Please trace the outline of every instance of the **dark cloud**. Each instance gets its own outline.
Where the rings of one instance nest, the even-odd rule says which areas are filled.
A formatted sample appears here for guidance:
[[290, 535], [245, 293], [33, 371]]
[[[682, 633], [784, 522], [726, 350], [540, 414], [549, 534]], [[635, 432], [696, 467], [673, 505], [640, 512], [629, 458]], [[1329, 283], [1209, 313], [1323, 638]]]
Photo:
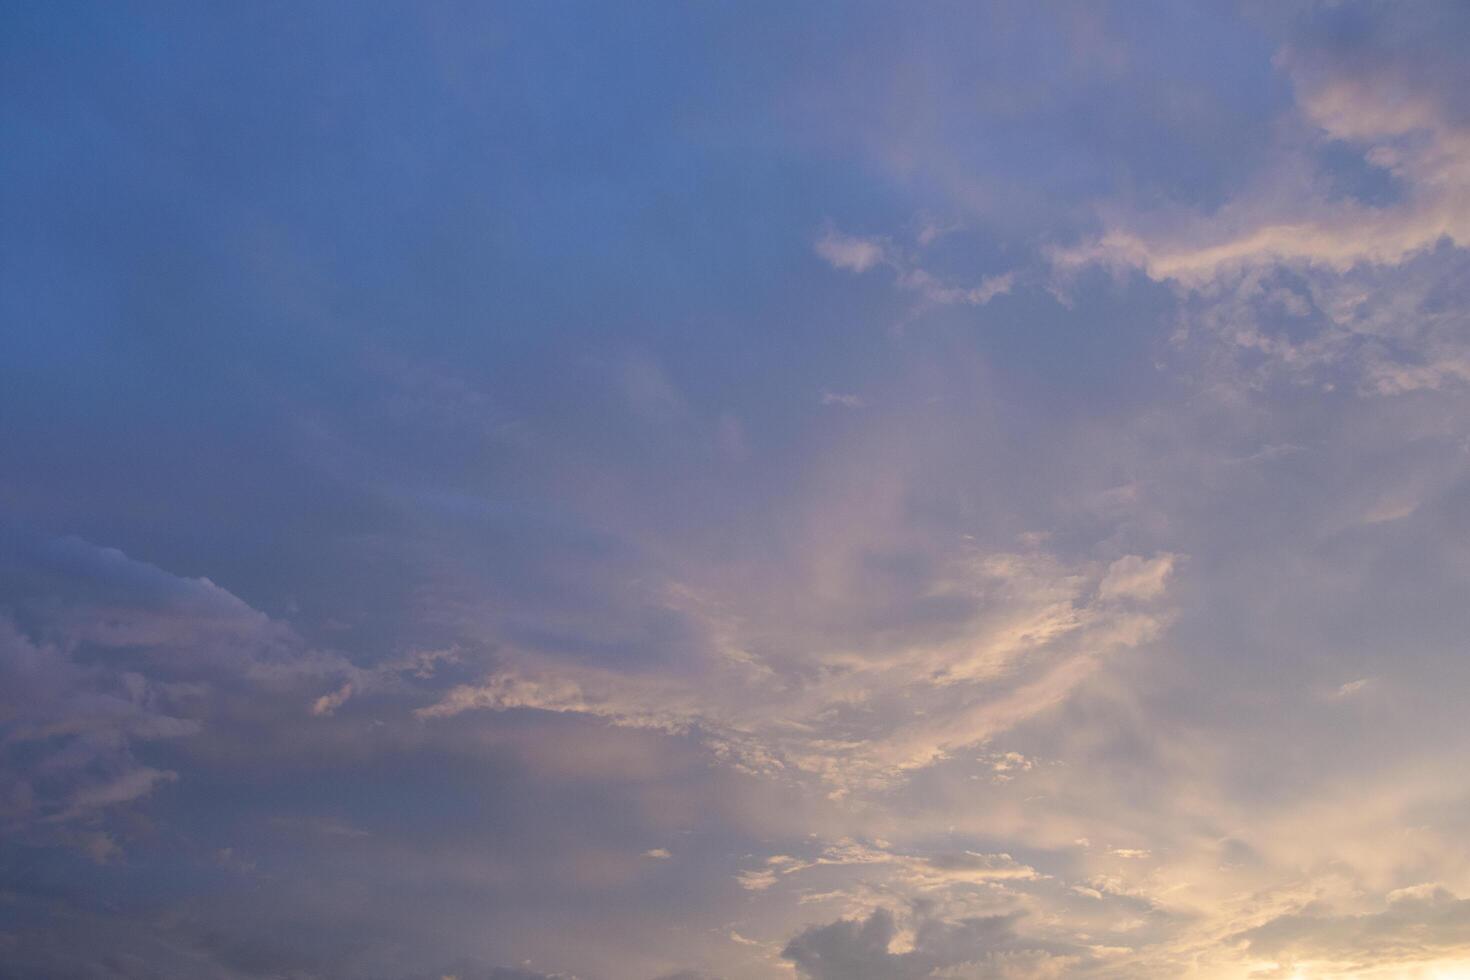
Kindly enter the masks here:
[[864, 920], [841, 919], [826, 925], [809, 927], [791, 940], [781, 954], [812, 980], [901, 980], [956, 975], [951, 971], [963, 968], [963, 975], [977, 978], [1023, 976], [1032, 971], [1068, 963], [1068, 948], [1021, 937], [1014, 928], [1020, 916], [1013, 914], [945, 921], [920, 914], [914, 926], [913, 949], [898, 954], [889, 950], [899, 930], [893, 913], [880, 907]]
[[892, 954], [887, 950], [897, 931], [892, 912], [879, 908], [866, 920], [839, 920], [824, 926], [811, 927], [792, 939], [782, 951], [782, 957], [789, 960], [813, 980], [836, 980], [841, 977], [856, 980], [899, 980], [904, 977], [921, 977], [929, 970], [917, 960], [915, 954]]
[[470, 960], [463, 960], [454, 962], [428, 972], [410, 975], [403, 980], [443, 980], [448, 977], [457, 980], [579, 980], [569, 974], [557, 973], [548, 974], [528, 969], [500, 966], [490, 966]]
[[146, 762], [146, 745], [199, 734], [214, 694], [221, 685], [245, 685], [254, 677], [290, 676], [313, 660], [284, 628], [207, 580], [177, 577], [111, 549], [95, 547], [77, 539], [50, 539], [9, 529], [0, 543], [0, 766], [0, 816], [12, 834], [76, 834], [97, 857], [108, 857], [113, 847], [99, 826], [105, 811], [141, 798], [179, 774]]

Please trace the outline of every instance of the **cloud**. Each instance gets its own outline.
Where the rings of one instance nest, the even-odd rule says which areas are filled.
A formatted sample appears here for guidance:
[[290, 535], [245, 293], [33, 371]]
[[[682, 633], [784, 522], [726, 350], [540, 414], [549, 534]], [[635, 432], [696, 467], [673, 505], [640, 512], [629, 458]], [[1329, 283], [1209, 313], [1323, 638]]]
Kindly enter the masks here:
[[177, 774], [140, 763], [133, 750], [144, 742], [192, 735], [199, 730], [199, 722], [173, 702], [174, 686], [154, 684], [137, 671], [107, 670], [77, 662], [72, 641], [38, 642], [23, 633], [11, 618], [0, 616], [0, 757], [0, 819], [9, 834], [19, 835], [84, 818], [99, 810], [145, 796], [159, 783], [174, 779]]
[[371, 667], [359, 667], [342, 659], [331, 658], [332, 673], [349, 678], [338, 687], [314, 699], [310, 706], [310, 713], [317, 717], [330, 717], [353, 698], [364, 695], [405, 690], [414, 681], [423, 682], [432, 680], [442, 666], [460, 663], [463, 653], [457, 646], [437, 650], [412, 650], [402, 656], [390, 658]]
[[[1356, 11], [1382, 24], [1303, 32], [1277, 55], [1277, 64], [1291, 79], [1307, 147], [1329, 140], [1352, 146], [1366, 166], [1390, 176], [1405, 190], [1401, 199], [1378, 205], [1329, 193], [1330, 177], [1308, 156], [1274, 160], [1277, 176], [1228, 202], [1214, 215], [1148, 219], [1149, 231], [1129, 227], [1128, 219], [1116, 219], [1102, 238], [1054, 254], [1061, 266], [1098, 262], [1137, 265], [1155, 279], [1171, 279], [1196, 289], [1259, 264], [1302, 264], [1343, 273], [1356, 264], [1397, 264], [1445, 239], [1463, 247], [1470, 241], [1470, 126], [1455, 106], [1464, 80], [1424, 73], [1423, 63], [1446, 63], [1445, 35], [1433, 28], [1437, 21], [1459, 21], [1443, 30], [1463, 29], [1463, 18], [1443, 7], [1427, 11], [1420, 30], [1406, 33], [1388, 8], [1369, 13]], [[1377, 40], [1344, 44], [1332, 40], [1353, 35]]]
[[1281, 168], [1285, 179], [1298, 182], [1291, 193], [1284, 187], [1267, 187], [1233, 201], [1207, 219], [1187, 218], [1164, 230], [1145, 232], [1115, 227], [1094, 242], [1053, 254], [1063, 268], [1095, 261], [1137, 266], [1153, 278], [1201, 288], [1223, 275], [1237, 275], [1258, 264], [1300, 264], [1341, 273], [1360, 263], [1394, 265], [1446, 239], [1462, 247], [1470, 242], [1470, 129], [1449, 118], [1429, 95], [1405, 90], [1405, 83], [1393, 79], [1394, 65], [1380, 65], [1366, 73], [1334, 64], [1317, 73], [1303, 71], [1289, 51], [1282, 63], [1297, 77], [1298, 105], [1306, 123], [1318, 128], [1328, 139], [1348, 141], [1361, 149], [1365, 163], [1391, 172], [1407, 189], [1405, 200], [1377, 206], [1328, 196], [1305, 165]]
[[890, 954], [889, 947], [897, 933], [892, 913], [881, 909], [876, 911], [865, 921], [839, 920], [828, 925], [809, 928], [790, 941], [782, 952], [783, 958], [793, 962], [804, 975], [816, 980], [900, 980], [906, 977], [920, 977], [929, 971], [926, 965], [918, 963], [915, 957]]
[[816, 253], [835, 268], [858, 273], [864, 272], [878, 264], [884, 259], [884, 249], [880, 241], [843, 235], [831, 230], [815, 243]]
[[1065, 947], [1022, 938], [1014, 929], [1020, 916], [1009, 914], [948, 921], [919, 915], [912, 925], [912, 948], [902, 952], [892, 950], [899, 931], [894, 913], [880, 907], [864, 920], [840, 919], [829, 924], [809, 927], [791, 940], [780, 954], [810, 980], [905, 980], [921, 978], [954, 977], [993, 978], [1058, 976], [1079, 961]]
[[1442, 886], [1430, 884], [1397, 890], [1386, 895], [1386, 908], [1376, 912], [1335, 915], [1303, 911], [1281, 915], [1264, 924], [1237, 934], [1233, 939], [1244, 943], [1253, 955], [1290, 961], [1298, 959], [1360, 965], [1429, 962], [1451, 953], [1470, 954], [1470, 900], [1460, 899]]
[[674, 734], [688, 731], [698, 720], [694, 712], [673, 703], [678, 696], [673, 686], [651, 677], [643, 682], [610, 671], [574, 668], [549, 670], [537, 676], [508, 673], [497, 674], [480, 684], [455, 686], [442, 700], [415, 713], [426, 719], [449, 717], [473, 710], [505, 711], [522, 708], [560, 714], [587, 715], [607, 720], [620, 727], [658, 730]]
[[735, 877], [741, 888], [751, 891], [763, 891], [775, 885], [778, 879], [776, 871], [768, 869], [740, 871]]
[[858, 395], [847, 393], [837, 393], [824, 390], [821, 394], [821, 405], [836, 405], [850, 409], [855, 409], [863, 406], [863, 402]]
[[[1326, 390], [1346, 389], [1378, 397], [1463, 388], [1470, 382], [1470, 335], [1466, 301], [1470, 256], [1470, 121], [1460, 107], [1467, 79], [1445, 39], [1465, 29], [1465, 17], [1448, 6], [1430, 7], [1412, 25], [1385, 6], [1346, 5], [1312, 15], [1277, 55], [1277, 66], [1292, 82], [1296, 104], [1268, 166], [1211, 213], [1108, 205], [1101, 235], [1050, 255], [1062, 281], [1087, 264], [1137, 270], [1178, 288], [1184, 300], [1174, 338], [1175, 366], [1198, 372], [1209, 365], [1213, 382], [1260, 386], [1280, 377]], [[1340, 192], [1344, 172], [1357, 170], [1396, 189], [1381, 200]], [[1387, 521], [1408, 512], [1394, 505], [1376, 517]], [[1352, 163], [1332, 162], [1341, 147]], [[1218, 370], [1231, 364], [1233, 377]]]
[[986, 759], [990, 764], [992, 772], [992, 780], [998, 782], [1008, 782], [1018, 774], [1032, 770], [1035, 766], [1035, 760], [1030, 759], [1017, 752], [1007, 752], [993, 755]]
[[289, 631], [206, 578], [177, 577], [147, 563], [132, 560], [117, 549], [96, 546], [75, 537], [50, 538], [19, 531], [8, 531], [0, 545], [0, 577], [14, 606], [25, 608], [50, 607], [43, 626], [44, 634], [71, 643], [93, 643], [104, 646], [142, 648], [160, 665], [185, 659], [195, 669], [214, 667], [233, 669], [249, 661], [261, 647], [289, 638]]
[[1352, 697], [1360, 692], [1370, 685], [1371, 679], [1361, 678], [1343, 683], [1328, 696], [1336, 701]]
[[0, 614], [0, 819], [11, 834], [53, 837], [80, 823], [92, 827], [104, 812], [135, 801], [180, 778], [179, 773], [147, 764], [139, 755], [151, 743], [197, 736], [205, 727], [215, 696], [228, 690], [313, 684], [321, 675], [346, 669], [339, 657], [308, 652], [292, 632], [208, 580], [175, 576], [109, 548], [99, 548], [75, 538], [52, 539], [10, 531], [0, 550], [0, 575], [10, 612]]
[[[829, 230], [814, 246], [817, 253], [835, 268], [859, 274], [882, 264], [891, 269], [896, 287], [919, 298], [919, 305], [910, 315], [916, 315], [928, 308], [955, 305], [984, 306], [996, 297], [1010, 293], [1015, 283], [1015, 272], [984, 276], [977, 286], [961, 286], [946, 282], [922, 266], [917, 256], [879, 239], [853, 238]], [[920, 233], [919, 246], [925, 246], [936, 240], [936, 236]]]
[[579, 980], [574, 975], [563, 973], [545, 973], [523, 968], [497, 966], [491, 967], [472, 960], [463, 960], [426, 973], [415, 974], [407, 980]]
[[72, 812], [127, 802], [148, 794], [158, 782], [176, 779], [178, 774], [145, 767], [137, 767], [129, 770], [106, 782], [83, 787], [75, 791], [71, 798]]
[[1125, 556], [1113, 562], [1099, 587], [1099, 595], [1105, 599], [1127, 599], [1148, 600], [1157, 598], [1164, 592], [1167, 580], [1173, 570], [1177, 556], [1163, 553], [1149, 560], [1136, 555]]
[[320, 716], [331, 715], [353, 695], [354, 688], [351, 682], [346, 682], [337, 690], [321, 696], [312, 703], [311, 713]]
[[[781, 659], [724, 655], [731, 645], [748, 652], [755, 644], [727, 634], [685, 676], [645, 675], [558, 663], [531, 654], [504, 655], [504, 667], [478, 683], [460, 685], [416, 714], [431, 722], [478, 710], [529, 710], [594, 719], [618, 727], [700, 737], [716, 758], [743, 771], [787, 778], [802, 775], [820, 778], [840, 793], [883, 786], [977, 744], [1061, 703], [1094, 672], [1107, 653], [1149, 641], [1160, 631], [1165, 618], [1148, 606], [1160, 599], [1174, 556], [1120, 558], [1106, 569], [1068, 568], [1042, 557], [1001, 554], [955, 561], [929, 588], [932, 594], [973, 610], [949, 638], [906, 643], [880, 653], [856, 654], [841, 650], [781, 650]], [[1120, 606], [1123, 597], [1141, 604], [1138, 608]], [[911, 710], [916, 701], [926, 705], [922, 714]]]
[[983, 306], [996, 297], [1010, 293], [1016, 277], [1011, 273], [985, 277], [978, 286], [966, 287], [947, 285], [922, 268], [913, 267], [901, 272], [897, 280], [899, 286], [920, 296], [925, 304], [935, 306], [962, 304], [973, 306]]
[[996, 882], [1032, 882], [1044, 877], [1033, 868], [1017, 861], [1006, 853], [985, 853], [968, 850], [918, 853], [900, 851], [887, 844], [844, 838], [826, 845], [814, 858], [803, 860], [786, 855], [777, 855], [767, 859], [764, 867], [740, 872], [737, 876], [741, 886], [749, 890], [766, 890], [789, 876], [804, 876], [808, 872], [836, 869], [858, 869], [869, 875], [882, 874], [894, 885], [913, 895]]
[[[1404, 917], [1402, 936], [1320, 972], [1399, 974], [1460, 949], [1441, 942], [1470, 883], [1463, 784], [1470, 260], [1463, 246], [1464, 18], [1379, 4], [1154, 5], [863, 7], [833, 26], [798, 4], [750, 17], [715, 6], [549, 18], [529, 5], [447, 18], [431, 10], [344, 25], [307, 14], [281, 27], [174, 7], [92, 29], [28, 15], [6, 107], [20, 141], [3, 253], [23, 264], [5, 313], [36, 328], [0, 367], [0, 506], [27, 520], [125, 543], [128, 552], [41, 538], [0, 561], [0, 953], [20, 975], [268, 976], [646, 980], [690, 965], [745, 980], [784, 976], [1240, 978], [1257, 969], [1312, 975], [1326, 948]], [[1049, 270], [1036, 249], [1097, 231]], [[254, 50], [282, 53], [288, 77], [267, 79]], [[1447, 893], [1390, 892], [1433, 877]]]

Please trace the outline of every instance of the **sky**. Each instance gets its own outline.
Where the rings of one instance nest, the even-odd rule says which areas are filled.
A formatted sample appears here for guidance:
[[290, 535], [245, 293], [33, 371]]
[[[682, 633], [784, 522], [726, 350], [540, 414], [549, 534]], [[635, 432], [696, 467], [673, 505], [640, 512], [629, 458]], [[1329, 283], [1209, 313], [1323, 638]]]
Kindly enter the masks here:
[[129, 3], [5, 0], [0, 18], [0, 977], [192, 980], [1453, 980], [1470, 977], [1470, 10], [1463, 2], [1099, 2]]

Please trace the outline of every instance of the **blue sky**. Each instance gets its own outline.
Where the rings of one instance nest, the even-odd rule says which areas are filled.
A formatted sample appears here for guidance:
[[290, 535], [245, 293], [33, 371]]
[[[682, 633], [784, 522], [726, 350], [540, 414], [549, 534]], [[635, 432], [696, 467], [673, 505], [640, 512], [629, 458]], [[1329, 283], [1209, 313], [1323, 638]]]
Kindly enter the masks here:
[[436, 980], [911, 980], [915, 978], [1451, 978], [1470, 975], [1470, 803], [1465, 784], [1470, 554], [1470, 15], [1455, 3], [16, 4], [0, 18], [0, 976]]

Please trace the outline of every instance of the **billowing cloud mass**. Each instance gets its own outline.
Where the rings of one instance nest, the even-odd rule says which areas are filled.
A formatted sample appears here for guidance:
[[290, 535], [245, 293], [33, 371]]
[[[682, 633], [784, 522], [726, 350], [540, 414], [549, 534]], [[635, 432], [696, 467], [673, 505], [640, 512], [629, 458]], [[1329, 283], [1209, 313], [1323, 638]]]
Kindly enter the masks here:
[[1084, 3], [901, 7], [311, 5], [283, 17], [256, 7], [17, 6], [3, 14], [0, 435], [0, 977], [507, 980], [1439, 980], [1470, 975], [1470, 656], [1470, 16], [1462, 4]]

